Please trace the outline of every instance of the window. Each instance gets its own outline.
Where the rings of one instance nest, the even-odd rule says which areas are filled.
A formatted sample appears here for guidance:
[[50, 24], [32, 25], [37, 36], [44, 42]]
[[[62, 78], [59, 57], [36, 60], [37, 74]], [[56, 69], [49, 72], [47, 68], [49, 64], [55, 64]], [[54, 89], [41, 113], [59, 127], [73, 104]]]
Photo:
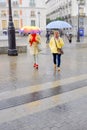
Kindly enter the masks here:
[[18, 17], [18, 11], [14, 11], [14, 16], [17, 17]]
[[18, 0], [13, 0], [13, 6], [17, 6], [18, 4]]
[[7, 21], [6, 20], [2, 20], [2, 28], [5, 29], [7, 28]]
[[31, 20], [31, 26], [35, 26], [35, 20]]
[[30, 6], [35, 6], [35, 0], [30, 0]]
[[1, 12], [1, 17], [6, 17], [6, 12], [7, 11], [3, 10]]
[[31, 17], [35, 17], [35, 11], [31, 11]]
[[85, 5], [85, 0], [80, 0], [80, 5]]
[[83, 18], [80, 17], [79, 21], [80, 27], [83, 27], [84, 25], [84, 18], [82, 17]]
[[19, 20], [14, 20], [14, 25], [17, 30], [19, 27]]

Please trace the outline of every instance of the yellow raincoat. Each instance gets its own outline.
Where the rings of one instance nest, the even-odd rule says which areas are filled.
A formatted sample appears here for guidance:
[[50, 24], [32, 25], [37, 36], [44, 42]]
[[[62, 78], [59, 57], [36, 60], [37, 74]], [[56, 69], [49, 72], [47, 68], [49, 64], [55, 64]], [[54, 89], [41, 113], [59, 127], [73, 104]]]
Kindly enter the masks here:
[[[51, 50], [51, 53], [59, 53], [60, 54], [60, 52], [58, 52], [57, 48], [58, 48], [61, 49], [64, 45], [63, 39], [59, 37], [58, 39], [57, 39], [53, 37], [50, 39], [49, 46]], [[57, 47], [56, 46], [57, 44]]]

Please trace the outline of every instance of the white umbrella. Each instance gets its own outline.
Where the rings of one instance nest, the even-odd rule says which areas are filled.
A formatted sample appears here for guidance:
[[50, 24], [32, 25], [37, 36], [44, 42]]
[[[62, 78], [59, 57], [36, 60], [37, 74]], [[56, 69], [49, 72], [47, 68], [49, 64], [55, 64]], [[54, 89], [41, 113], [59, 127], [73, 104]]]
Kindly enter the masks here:
[[58, 21], [60, 20], [56, 21], [53, 21], [48, 24], [47, 24], [46, 28], [49, 29], [59, 29], [68, 28], [72, 28], [72, 26], [68, 23], [64, 21]]

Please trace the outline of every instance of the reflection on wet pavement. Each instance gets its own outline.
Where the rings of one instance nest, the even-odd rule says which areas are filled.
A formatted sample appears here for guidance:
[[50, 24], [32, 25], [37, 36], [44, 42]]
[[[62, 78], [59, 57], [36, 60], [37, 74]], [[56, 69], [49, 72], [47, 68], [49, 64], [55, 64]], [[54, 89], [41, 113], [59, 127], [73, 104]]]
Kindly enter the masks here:
[[[73, 117], [72, 120], [77, 118], [69, 115], [68, 114], [74, 106], [70, 107], [70, 103], [73, 104], [76, 102], [81, 102], [80, 101], [81, 98], [84, 102], [84, 107], [87, 108], [87, 106], [85, 106], [87, 101], [82, 99], [87, 99], [87, 52], [86, 48], [82, 49], [84, 48], [77, 49], [71, 45], [73, 47], [68, 46], [64, 48], [64, 54], [62, 57], [61, 71], [59, 72], [53, 68], [52, 55], [50, 52], [48, 47], [46, 48], [40, 53], [38, 61], [39, 63], [39, 69], [37, 70], [36, 71], [33, 67], [33, 61], [32, 57], [29, 53], [20, 54], [16, 57], [10, 57], [6, 55], [0, 55], [0, 120], [0, 128], [1, 130], [4, 126], [4, 130], [12, 130], [11, 127], [15, 130], [22, 130], [22, 128], [13, 128], [14, 123], [13, 122], [19, 121], [25, 122], [23, 121], [30, 123], [32, 117], [32, 121], [30, 125], [26, 125], [27, 127], [28, 128], [23, 128], [23, 130], [29, 130], [30, 127], [31, 129], [32, 130], [36, 130], [36, 128], [33, 129], [34, 125], [31, 126], [32, 122], [35, 118], [33, 117], [36, 112], [38, 116], [37, 121], [42, 119], [41, 117], [47, 118], [47, 126], [49, 126], [50, 118], [48, 118], [50, 116], [52, 116], [51, 120], [56, 116], [58, 115], [57, 119], [54, 122], [58, 121], [55, 123], [51, 122], [50, 126], [50, 128], [52, 123], [53, 123], [52, 128], [55, 130], [55, 128], [53, 128], [54, 124], [57, 126], [63, 113], [65, 116], [62, 121], [65, 123], [65, 120], [67, 120], [67, 116], [70, 120]], [[74, 114], [81, 115], [82, 118], [81, 111], [80, 110], [82, 106], [77, 105], [78, 103], [76, 105], [78, 107], [74, 113]], [[87, 121], [87, 117], [83, 117], [83, 121]], [[10, 125], [7, 126], [3, 123], [8, 122]], [[44, 130], [44, 126], [40, 129], [39, 129], [37, 125], [38, 130], [43, 130]], [[25, 123], [18, 123], [20, 124], [24, 126]], [[56, 129], [61, 130], [59, 126], [58, 128]], [[80, 119], [81, 118], [78, 118], [78, 123]], [[30, 117], [30, 120], [26, 119]], [[55, 114], [53, 115], [53, 110]], [[83, 107], [84, 111], [86, 110]], [[47, 117], [46, 116], [46, 115], [50, 115]], [[15, 127], [18, 124], [16, 123]], [[51, 129], [49, 128], [47, 127], [47, 129]], [[78, 112], [79, 109], [79, 114]], [[70, 121], [69, 124], [71, 123]]]

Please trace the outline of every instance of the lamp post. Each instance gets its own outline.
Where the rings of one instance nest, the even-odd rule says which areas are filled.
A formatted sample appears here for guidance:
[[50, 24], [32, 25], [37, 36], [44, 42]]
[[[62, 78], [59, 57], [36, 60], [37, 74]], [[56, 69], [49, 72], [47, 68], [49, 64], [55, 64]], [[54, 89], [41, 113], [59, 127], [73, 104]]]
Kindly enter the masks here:
[[8, 50], [8, 55], [11, 56], [17, 56], [18, 54], [16, 47], [15, 33], [15, 30], [12, 18], [12, 13], [11, 4], [11, 0], [8, 0], [9, 10], [9, 16], [8, 29], [8, 45], [9, 43], [8, 47], [9, 45]]
[[38, 12], [38, 16], [39, 28], [40, 26], [40, 12]]
[[78, 23], [77, 36], [77, 42], [80, 42], [80, 38], [79, 31], [79, 15], [80, 17], [79, 11], [79, 7], [80, 3], [79, 2], [81, 1], [77, 0], [78, 4]]

